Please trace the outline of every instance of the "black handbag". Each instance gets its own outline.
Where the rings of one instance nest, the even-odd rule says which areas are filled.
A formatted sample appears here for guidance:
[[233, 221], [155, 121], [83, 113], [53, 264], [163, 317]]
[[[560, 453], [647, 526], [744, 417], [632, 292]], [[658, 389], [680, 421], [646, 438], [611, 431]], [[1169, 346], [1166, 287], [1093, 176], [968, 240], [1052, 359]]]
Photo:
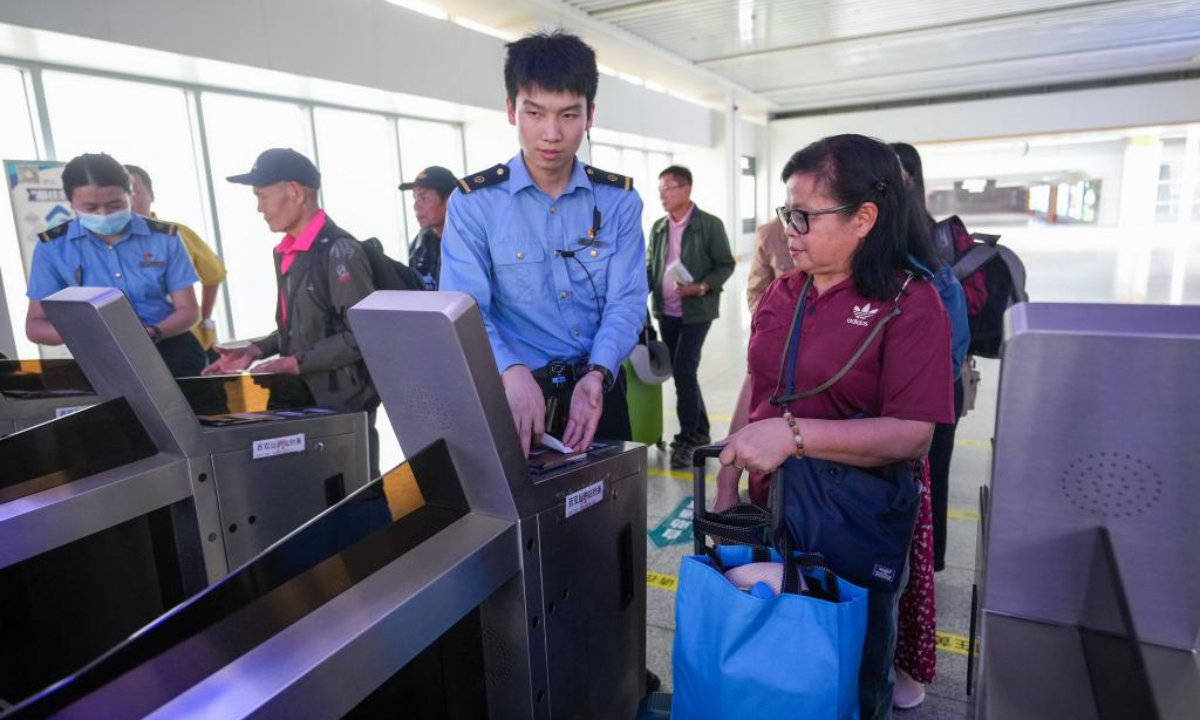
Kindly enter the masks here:
[[[801, 550], [822, 554], [831, 569], [838, 575], [858, 585], [882, 592], [894, 592], [900, 589], [919, 510], [922, 487], [907, 460], [871, 470], [807, 456], [789, 459], [777, 470], [771, 486], [769, 506], [777, 524], [786, 528]], [[829, 380], [812, 389], [794, 393], [795, 366], [798, 354], [803, 314], [812, 281], [809, 276], [794, 315], [787, 345], [781, 364], [781, 376], [770, 402], [786, 411], [788, 402], [822, 393], [843, 377], [855, 364], [887, 323], [900, 314], [899, 302], [904, 290], [895, 298], [892, 311], [878, 322], [844, 367]]]

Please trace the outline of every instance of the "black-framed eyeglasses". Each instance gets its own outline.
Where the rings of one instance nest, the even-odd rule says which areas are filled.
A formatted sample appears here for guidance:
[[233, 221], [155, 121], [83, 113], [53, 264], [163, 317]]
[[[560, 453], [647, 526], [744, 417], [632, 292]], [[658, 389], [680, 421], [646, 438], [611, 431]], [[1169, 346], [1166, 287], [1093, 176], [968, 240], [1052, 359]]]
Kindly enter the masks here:
[[809, 233], [810, 218], [820, 215], [841, 213], [859, 206], [862, 202], [858, 202], [812, 211], [806, 211], [796, 208], [791, 209], [785, 206], [777, 208], [777, 216], [786, 228], [789, 224], [795, 229], [797, 233], [803, 235]]

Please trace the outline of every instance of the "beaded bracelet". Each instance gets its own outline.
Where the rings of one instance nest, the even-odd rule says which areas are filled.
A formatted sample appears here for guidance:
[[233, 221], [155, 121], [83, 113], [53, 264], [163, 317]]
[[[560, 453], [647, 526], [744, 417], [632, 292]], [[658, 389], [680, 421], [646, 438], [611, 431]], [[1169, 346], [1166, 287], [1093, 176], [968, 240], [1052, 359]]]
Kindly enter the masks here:
[[798, 459], [804, 457], [804, 440], [801, 432], [793, 415], [789, 411], [785, 410], [782, 416], [788, 424], [793, 434], [793, 439], [796, 445], [795, 457]]

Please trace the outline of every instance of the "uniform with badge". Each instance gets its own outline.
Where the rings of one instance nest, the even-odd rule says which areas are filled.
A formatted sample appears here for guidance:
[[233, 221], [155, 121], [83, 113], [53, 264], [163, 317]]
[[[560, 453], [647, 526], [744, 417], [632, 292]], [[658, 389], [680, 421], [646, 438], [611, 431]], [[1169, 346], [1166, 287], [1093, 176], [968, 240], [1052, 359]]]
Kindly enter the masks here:
[[561, 196], [553, 200], [535, 185], [519, 153], [507, 163], [459, 180], [459, 191], [451, 196], [442, 243], [441, 289], [467, 292], [478, 302], [500, 373], [516, 363], [528, 366], [549, 398], [548, 388], [571, 385], [590, 370], [600, 369], [605, 376], [605, 401], [596, 436], [629, 440], [629, 421], [620, 367], [638, 340], [646, 312], [645, 244], [641, 224], [642, 204], [630, 178], [590, 167], [576, 160], [569, 181]]
[[[169, 294], [191, 287], [199, 278], [173, 224], [132, 215], [130, 221], [116, 242], [110, 245], [85, 228], [75, 219], [42, 233], [34, 252], [26, 297], [39, 302], [68, 286], [117, 287], [125, 294], [142, 323], [148, 327], [157, 326], [175, 311]], [[197, 375], [206, 363], [203, 349], [191, 333], [158, 340], [156, 346], [173, 375], [177, 377]]]

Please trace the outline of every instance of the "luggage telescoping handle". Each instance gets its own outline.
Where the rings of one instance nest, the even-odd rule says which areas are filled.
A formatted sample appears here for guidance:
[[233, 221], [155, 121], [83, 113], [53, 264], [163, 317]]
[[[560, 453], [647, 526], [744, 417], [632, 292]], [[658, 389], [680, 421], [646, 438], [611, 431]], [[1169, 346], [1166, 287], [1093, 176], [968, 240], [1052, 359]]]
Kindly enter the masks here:
[[[707, 445], [695, 449], [692, 460], [694, 472], [694, 502], [693, 517], [706, 511], [707, 507], [705, 493], [705, 477], [706, 461], [710, 458], [718, 457], [724, 449], [724, 445]], [[706, 537], [702, 530], [693, 522], [694, 550], [697, 555], [703, 555]]]

